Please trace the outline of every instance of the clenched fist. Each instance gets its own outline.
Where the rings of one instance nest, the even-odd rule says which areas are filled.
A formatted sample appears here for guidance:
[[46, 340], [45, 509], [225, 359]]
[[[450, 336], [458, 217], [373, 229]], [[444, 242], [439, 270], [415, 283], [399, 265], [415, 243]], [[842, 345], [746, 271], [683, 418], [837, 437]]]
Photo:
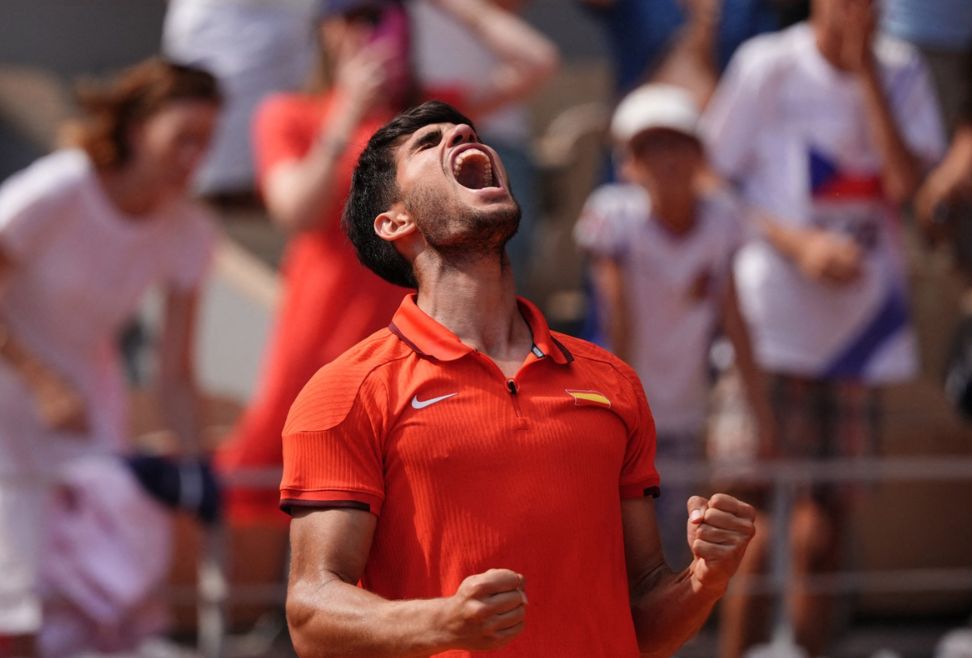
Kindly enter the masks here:
[[486, 650], [495, 649], [508, 643], [523, 630], [527, 600], [524, 590], [525, 581], [522, 575], [507, 569], [491, 569], [483, 573], [470, 576], [463, 580], [454, 595], [444, 599], [442, 626], [452, 640], [449, 644], [458, 648], [473, 650]]
[[755, 509], [750, 505], [726, 494], [718, 493], [708, 499], [695, 495], [687, 501], [689, 517], [687, 529], [687, 538], [694, 558], [689, 568], [694, 588], [716, 591], [721, 595], [728, 586], [729, 579], [735, 574], [750, 541], [755, 534]]

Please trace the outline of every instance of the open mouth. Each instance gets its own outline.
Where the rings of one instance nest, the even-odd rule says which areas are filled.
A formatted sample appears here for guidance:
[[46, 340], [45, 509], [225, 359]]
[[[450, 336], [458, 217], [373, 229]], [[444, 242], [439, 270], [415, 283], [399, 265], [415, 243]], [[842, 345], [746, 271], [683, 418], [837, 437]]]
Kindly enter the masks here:
[[470, 148], [461, 152], [456, 158], [453, 164], [453, 174], [458, 183], [466, 188], [475, 190], [497, 186], [497, 183], [490, 157], [483, 151], [476, 148]]

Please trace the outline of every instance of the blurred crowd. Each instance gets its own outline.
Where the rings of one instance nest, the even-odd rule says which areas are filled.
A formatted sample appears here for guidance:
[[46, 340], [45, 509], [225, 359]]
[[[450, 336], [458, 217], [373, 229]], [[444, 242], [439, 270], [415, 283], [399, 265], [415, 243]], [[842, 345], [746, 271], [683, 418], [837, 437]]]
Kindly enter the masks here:
[[[58, 656], [130, 650], [167, 627], [159, 596], [172, 556], [171, 510], [284, 538], [288, 518], [278, 511], [276, 490], [227, 485], [237, 471], [280, 468], [280, 435], [291, 403], [314, 371], [387, 323], [405, 293], [360, 266], [340, 224], [355, 161], [370, 135], [399, 111], [429, 98], [443, 99], [474, 119], [479, 137], [498, 150], [524, 214], [508, 252], [523, 295], [541, 294], [530, 273], [578, 260], [584, 264], [585, 317], [569, 326], [626, 359], [641, 376], [656, 422], [658, 459], [668, 470], [705, 461], [713, 432], [713, 389], [727, 381], [737, 383], [748, 435], [732, 449], [748, 460], [856, 458], [879, 455], [883, 387], [916, 377], [920, 364], [907, 266], [909, 235], [950, 251], [962, 278], [972, 269], [972, 2], [950, 0], [573, 0], [604, 31], [613, 76], [596, 180], [587, 181], [588, 200], [565, 221], [575, 244], [549, 262], [536, 262], [550, 241], [531, 105], [566, 64], [553, 41], [521, 16], [529, 0], [168, 0], [160, 54], [106, 79], [78, 86], [76, 117], [64, 127], [63, 146], [3, 181], [0, 195], [0, 656]], [[283, 290], [255, 392], [214, 452], [206, 446], [193, 350], [200, 295], [229, 214], [240, 205], [261, 208], [288, 242], [279, 274]], [[741, 579], [766, 572], [775, 532], [789, 535], [795, 579], [788, 603], [796, 642], [808, 656], [826, 655], [834, 636], [834, 597], [800, 586], [800, 576], [841, 569], [848, 527], [862, 488], [822, 483], [796, 491], [785, 529], [762, 518]], [[163, 290], [155, 347], [157, 405], [177, 442], [160, 455], [136, 451], [130, 436], [130, 408], [121, 338], [153, 288]], [[719, 656], [735, 658], [770, 640], [772, 602], [740, 589], [720, 610]], [[663, 483], [656, 506], [666, 557], [673, 569], [687, 566], [685, 499], [698, 487]], [[959, 349], [947, 389], [960, 414], [972, 411], [972, 371]], [[745, 490], [766, 513], [765, 491]]]

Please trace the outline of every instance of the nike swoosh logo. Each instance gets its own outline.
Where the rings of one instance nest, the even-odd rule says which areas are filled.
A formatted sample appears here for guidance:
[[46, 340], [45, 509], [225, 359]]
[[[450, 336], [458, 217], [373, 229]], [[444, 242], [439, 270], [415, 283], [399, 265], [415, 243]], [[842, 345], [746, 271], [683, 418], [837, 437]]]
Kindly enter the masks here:
[[411, 403], [412, 408], [417, 409], [421, 409], [457, 395], [457, 392], [452, 393], [437, 397], [422, 401], [419, 400], [417, 396], [413, 396]]

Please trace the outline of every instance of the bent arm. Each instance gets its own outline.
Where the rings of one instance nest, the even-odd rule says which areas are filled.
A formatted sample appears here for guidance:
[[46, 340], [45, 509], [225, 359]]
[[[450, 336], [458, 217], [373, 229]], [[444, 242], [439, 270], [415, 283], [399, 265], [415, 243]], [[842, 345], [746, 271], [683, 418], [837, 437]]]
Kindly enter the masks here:
[[632, 614], [640, 649], [643, 657], [662, 658], [672, 655], [701, 628], [718, 599], [725, 593], [730, 578], [737, 569], [747, 546], [755, 531], [753, 523], [755, 512], [752, 507], [725, 494], [716, 494], [709, 500], [694, 495], [687, 503], [690, 511], [686, 538], [692, 550], [693, 560], [687, 569], [677, 574], [671, 571], [663, 557], [652, 498], [622, 500], [622, 517]]
[[481, 41], [499, 60], [489, 84], [468, 101], [468, 110], [473, 116], [482, 116], [510, 103], [525, 99], [554, 74], [559, 66], [559, 54], [554, 43], [518, 16], [487, 0], [432, 0], [438, 7], [451, 15]]
[[198, 302], [198, 289], [184, 290], [172, 289], [166, 292], [164, 321], [159, 349], [159, 360], [158, 397], [164, 419], [168, 427], [179, 439], [183, 454], [194, 455], [200, 451], [202, 443], [198, 388], [195, 374], [194, 359], [195, 330]]
[[352, 509], [325, 509], [299, 513], [291, 523], [291, 567], [286, 605], [288, 624], [297, 653], [303, 658], [406, 658], [429, 655], [456, 648], [475, 650], [495, 649], [509, 642], [522, 631], [525, 606], [522, 576], [508, 570], [495, 569], [466, 578], [452, 597], [391, 601], [356, 586], [365, 569], [377, 521], [371, 513]]
[[376, 524], [376, 518], [368, 512], [346, 509], [329, 509], [298, 514], [291, 523], [291, 542], [292, 558], [286, 606], [288, 621], [295, 648], [302, 658], [323, 658], [329, 656], [369, 656], [385, 658], [429, 655], [445, 648], [435, 623], [438, 604], [433, 600], [389, 601], [356, 586], [365, 566]]
[[268, 172], [263, 186], [265, 199], [270, 216], [280, 226], [291, 233], [323, 228], [320, 224], [322, 218], [335, 215], [326, 211], [341, 202], [338, 171], [341, 160], [365, 110], [353, 95], [343, 94], [335, 99], [328, 123], [323, 126], [320, 133], [304, 158], [285, 160], [273, 166]]
[[906, 203], [910, 200], [922, 181], [923, 171], [921, 161], [911, 150], [903, 137], [893, 114], [885, 92], [873, 57], [868, 57], [860, 73], [865, 109], [874, 142], [882, 158], [882, 170], [881, 175], [884, 191], [890, 201], [898, 205]]
[[[325, 228], [320, 224], [337, 216], [336, 206], [342, 202], [347, 190], [339, 187], [348, 183], [339, 176], [341, 163], [363, 119], [383, 102], [387, 76], [386, 67], [393, 54], [383, 45], [365, 46], [366, 33], [360, 32], [345, 40], [335, 63], [336, 82], [332, 92], [333, 100], [311, 147], [304, 155], [276, 163], [269, 171], [263, 184], [265, 200], [272, 219], [287, 231], [296, 232]], [[279, 124], [288, 118], [276, 117], [277, 123], [270, 120], [256, 124], [260, 135], [285, 128]]]
[[643, 658], [665, 658], [672, 655], [701, 628], [722, 593], [694, 588], [688, 569], [680, 573], [672, 572], [663, 556], [652, 498], [622, 500], [622, 514], [626, 559], [631, 597], [631, 608], [639, 645]]
[[[89, 429], [85, 402], [74, 385], [36, 356], [9, 331], [4, 319], [0, 316], [0, 358], [21, 380], [24, 386], [32, 392], [37, 409], [46, 426], [52, 429], [81, 433]], [[15, 261], [0, 244], [0, 297], [1, 299], [16, 267]]]

